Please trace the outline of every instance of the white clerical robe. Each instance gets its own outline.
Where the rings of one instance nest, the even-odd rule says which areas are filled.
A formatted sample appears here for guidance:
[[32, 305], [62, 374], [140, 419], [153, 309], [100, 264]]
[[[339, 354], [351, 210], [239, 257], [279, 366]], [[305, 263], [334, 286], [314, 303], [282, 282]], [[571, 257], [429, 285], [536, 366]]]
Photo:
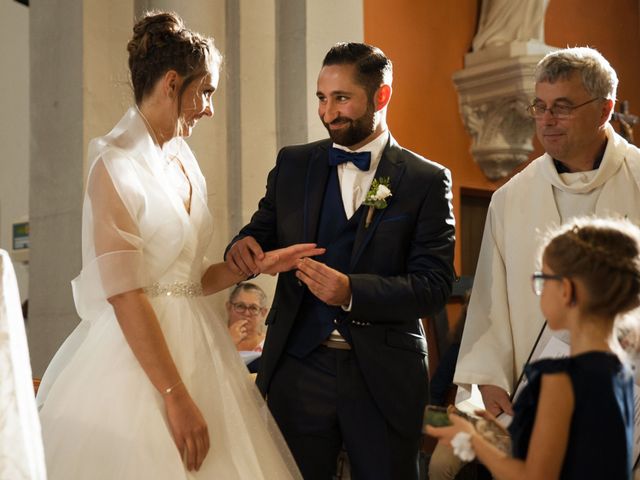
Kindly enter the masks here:
[[[549, 229], [585, 211], [566, 212], [572, 203], [566, 198], [571, 195], [586, 197], [597, 193], [593, 214], [600, 216], [614, 215], [627, 217], [636, 224], [640, 224], [640, 150], [627, 142], [607, 123], [606, 130], [608, 141], [602, 162], [595, 175], [585, 175], [583, 180], [567, 184], [557, 172], [550, 156], [545, 154], [538, 158], [494, 193], [487, 216], [475, 278], [454, 379], [455, 383], [466, 389], [472, 384], [489, 384], [498, 386], [511, 393], [529, 355], [544, 322], [538, 299], [531, 290], [530, 275], [539, 268], [540, 250], [544, 235]], [[561, 218], [556, 201], [562, 201], [565, 209]]]

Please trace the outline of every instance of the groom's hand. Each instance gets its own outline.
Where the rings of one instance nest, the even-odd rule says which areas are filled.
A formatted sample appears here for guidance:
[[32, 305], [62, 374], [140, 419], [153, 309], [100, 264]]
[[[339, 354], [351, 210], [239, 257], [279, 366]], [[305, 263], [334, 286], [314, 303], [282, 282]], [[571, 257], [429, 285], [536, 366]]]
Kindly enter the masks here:
[[243, 274], [248, 277], [259, 274], [260, 270], [256, 263], [256, 260], [264, 260], [264, 255], [263, 250], [256, 240], [252, 236], [247, 236], [235, 242], [228, 251], [225, 260], [227, 265], [231, 271], [237, 274]]
[[351, 298], [351, 291], [349, 277], [346, 275], [319, 262], [309, 258], [304, 258], [298, 261], [298, 270], [296, 273], [297, 278], [303, 282], [316, 297], [328, 305], [337, 306], [345, 306], [349, 305]]

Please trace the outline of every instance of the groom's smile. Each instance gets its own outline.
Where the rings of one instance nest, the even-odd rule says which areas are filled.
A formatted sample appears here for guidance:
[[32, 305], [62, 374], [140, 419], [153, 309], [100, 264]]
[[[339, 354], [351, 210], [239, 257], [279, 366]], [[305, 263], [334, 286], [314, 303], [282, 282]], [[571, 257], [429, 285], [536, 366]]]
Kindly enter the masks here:
[[334, 143], [349, 147], [354, 150], [367, 143], [377, 135], [376, 129], [378, 125], [375, 113], [375, 109], [364, 87], [357, 83], [355, 79], [355, 69], [353, 65], [330, 65], [322, 68], [318, 78], [317, 91], [319, 116]]

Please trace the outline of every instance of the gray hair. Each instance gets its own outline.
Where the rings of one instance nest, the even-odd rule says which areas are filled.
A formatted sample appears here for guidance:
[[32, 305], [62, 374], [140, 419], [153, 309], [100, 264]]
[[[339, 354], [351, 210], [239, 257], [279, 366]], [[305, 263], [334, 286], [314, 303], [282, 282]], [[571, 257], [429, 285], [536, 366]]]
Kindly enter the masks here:
[[579, 72], [585, 89], [595, 98], [603, 98], [615, 101], [618, 82], [617, 74], [606, 59], [595, 49], [588, 47], [577, 47], [558, 50], [547, 54], [538, 64], [535, 70], [535, 83], [547, 82], [552, 83], [559, 79], [566, 79], [574, 72]]
[[267, 308], [267, 296], [263, 289], [256, 284], [249, 282], [244, 282], [236, 285], [231, 291], [229, 297], [229, 302], [233, 303], [236, 298], [241, 291], [250, 292], [255, 292], [259, 298], [260, 308]]

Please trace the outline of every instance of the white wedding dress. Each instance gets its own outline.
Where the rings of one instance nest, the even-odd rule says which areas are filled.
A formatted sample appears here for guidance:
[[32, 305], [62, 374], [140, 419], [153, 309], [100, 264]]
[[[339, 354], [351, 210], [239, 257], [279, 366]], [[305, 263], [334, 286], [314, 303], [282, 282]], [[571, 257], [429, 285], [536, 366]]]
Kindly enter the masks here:
[[[57, 480], [268, 479], [299, 478], [298, 470], [275, 424], [232, 343], [223, 321], [212, 311], [201, 294], [200, 279], [207, 266], [203, 256], [212, 234], [212, 223], [206, 203], [207, 196], [204, 178], [187, 144], [179, 137], [159, 148], [153, 142], [138, 111], [132, 107], [109, 135], [92, 141], [89, 153], [92, 163], [83, 212], [83, 270], [73, 283], [75, 304], [82, 321], [56, 354], [43, 378], [38, 397], [49, 479]], [[107, 297], [138, 288], [145, 288], [183, 381], [207, 421], [211, 447], [199, 472], [187, 472], [171, 436], [161, 394], [154, 388], [128, 346]], [[182, 162], [192, 186], [190, 214], [167, 176], [167, 167], [176, 157]]]

